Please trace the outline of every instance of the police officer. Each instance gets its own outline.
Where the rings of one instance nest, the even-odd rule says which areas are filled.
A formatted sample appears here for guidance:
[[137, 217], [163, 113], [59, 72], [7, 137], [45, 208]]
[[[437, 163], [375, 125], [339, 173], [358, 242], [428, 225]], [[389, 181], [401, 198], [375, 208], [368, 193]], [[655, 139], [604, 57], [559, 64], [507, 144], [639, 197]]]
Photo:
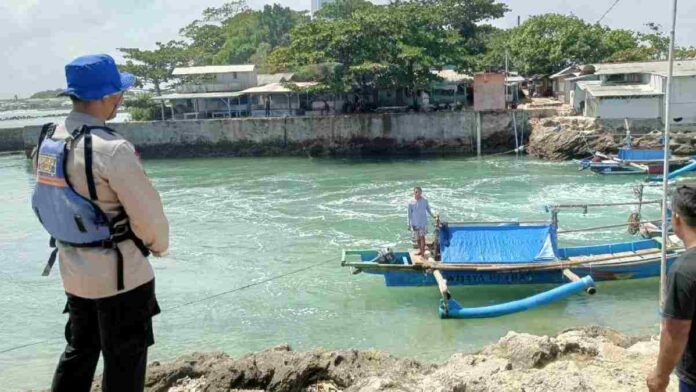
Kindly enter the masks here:
[[154, 343], [151, 318], [160, 312], [155, 295], [154, 274], [147, 255], [161, 256], [168, 250], [169, 228], [158, 193], [147, 178], [132, 144], [104, 124], [114, 118], [125, 91], [135, 83], [134, 75], [119, 72], [112, 58], [107, 55], [90, 55], [77, 58], [65, 67], [68, 88], [62, 93], [72, 99], [73, 109], [62, 125], [44, 127], [36, 154], [37, 184], [32, 201], [35, 213], [51, 236], [59, 256], [60, 271], [67, 298], [65, 311], [69, 315], [65, 331], [67, 344], [57, 366], [52, 384], [52, 392], [90, 390], [100, 353], [104, 360], [102, 390], [116, 392], [143, 391], [148, 347]]

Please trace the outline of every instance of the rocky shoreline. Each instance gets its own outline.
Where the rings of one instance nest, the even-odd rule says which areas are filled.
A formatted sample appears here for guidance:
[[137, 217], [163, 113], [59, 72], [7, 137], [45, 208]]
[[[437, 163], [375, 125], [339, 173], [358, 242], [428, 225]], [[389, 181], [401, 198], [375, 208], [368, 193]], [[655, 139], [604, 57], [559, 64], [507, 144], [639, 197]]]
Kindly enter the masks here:
[[[286, 345], [234, 358], [222, 353], [196, 353], [182, 357], [170, 363], [153, 362], [148, 367], [147, 390], [153, 392], [207, 392], [250, 391], [299, 392], [370, 392], [375, 391], [408, 392], [422, 391], [435, 392], [537, 392], [554, 391], [577, 392], [638, 391], [645, 390], [645, 377], [655, 363], [659, 343], [652, 337], [630, 337], [611, 329], [597, 326], [590, 326], [566, 330], [553, 337], [510, 332], [496, 343], [486, 346], [478, 353], [454, 355], [444, 363], [432, 364], [406, 358], [400, 358], [375, 350], [333, 350], [317, 349], [306, 352], [294, 352]], [[677, 391], [677, 379], [673, 376], [668, 391]], [[100, 390], [97, 384], [94, 391]]]
[[[530, 118], [531, 133], [527, 150], [530, 155], [543, 159], [557, 161], [585, 158], [589, 157], [597, 151], [605, 153], [616, 153], [619, 147], [624, 146], [626, 137], [624, 121], [611, 121], [593, 118], [574, 116], [557, 116], [545, 118]], [[662, 148], [661, 140], [663, 131], [663, 125], [656, 121], [644, 121], [630, 124], [632, 139], [632, 147], [637, 148]], [[674, 155], [681, 156], [688, 156], [696, 154], [696, 126], [676, 126], [672, 128], [670, 146]]]

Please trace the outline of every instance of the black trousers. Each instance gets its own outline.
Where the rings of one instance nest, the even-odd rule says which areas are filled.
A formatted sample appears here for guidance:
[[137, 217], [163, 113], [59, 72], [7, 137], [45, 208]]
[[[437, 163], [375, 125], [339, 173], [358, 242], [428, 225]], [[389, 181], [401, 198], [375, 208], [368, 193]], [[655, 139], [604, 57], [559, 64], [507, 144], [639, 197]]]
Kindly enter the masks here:
[[152, 324], [152, 317], [160, 312], [155, 295], [154, 280], [127, 292], [111, 297], [100, 299], [87, 299], [68, 294], [66, 307], [64, 313], [68, 312], [69, 317], [65, 330], [67, 345], [59, 360], [52, 384], [51, 392], [89, 392], [91, 387], [100, 353], [104, 356], [104, 369], [102, 379], [102, 392], [140, 392], [144, 390], [144, 385], [148, 347], [154, 343]]

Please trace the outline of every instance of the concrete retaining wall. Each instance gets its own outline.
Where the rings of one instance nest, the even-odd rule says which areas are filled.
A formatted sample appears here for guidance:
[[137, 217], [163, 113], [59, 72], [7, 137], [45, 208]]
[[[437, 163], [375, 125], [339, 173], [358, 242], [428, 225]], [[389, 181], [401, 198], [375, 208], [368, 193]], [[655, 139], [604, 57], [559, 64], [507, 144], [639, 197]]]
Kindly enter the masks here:
[[[110, 125], [134, 144], [144, 157], [205, 156], [218, 155], [385, 155], [418, 154], [476, 154], [477, 116], [480, 116], [482, 152], [497, 152], [509, 150], [515, 147], [512, 115], [511, 111], [485, 112], [462, 111], [457, 112], [365, 114], [359, 115], [274, 118], [258, 118], [117, 123]], [[26, 127], [23, 134], [25, 147], [29, 148], [34, 145], [38, 135], [39, 127]], [[528, 113], [516, 110], [515, 114], [520, 134], [527, 126]]]
[[13, 151], [20, 151], [24, 149], [25, 144], [23, 138], [23, 128], [0, 128], [0, 152]]

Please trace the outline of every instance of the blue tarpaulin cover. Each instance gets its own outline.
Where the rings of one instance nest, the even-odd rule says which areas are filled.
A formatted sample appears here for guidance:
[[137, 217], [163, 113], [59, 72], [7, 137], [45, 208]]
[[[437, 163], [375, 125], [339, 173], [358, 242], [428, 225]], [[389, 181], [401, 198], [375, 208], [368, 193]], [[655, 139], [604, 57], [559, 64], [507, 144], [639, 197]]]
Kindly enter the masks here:
[[639, 161], [656, 161], [664, 159], [664, 150], [648, 150], [632, 149], [620, 148], [619, 151], [618, 158], [622, 160]]
[[441, 262], [446, 263], [523, 263], [548, 261], [556, 259], [556, 236], [555, 229], [549, 225], [537, 225], [533, 226], [473, 226], [443, 227], [440, 232]]

